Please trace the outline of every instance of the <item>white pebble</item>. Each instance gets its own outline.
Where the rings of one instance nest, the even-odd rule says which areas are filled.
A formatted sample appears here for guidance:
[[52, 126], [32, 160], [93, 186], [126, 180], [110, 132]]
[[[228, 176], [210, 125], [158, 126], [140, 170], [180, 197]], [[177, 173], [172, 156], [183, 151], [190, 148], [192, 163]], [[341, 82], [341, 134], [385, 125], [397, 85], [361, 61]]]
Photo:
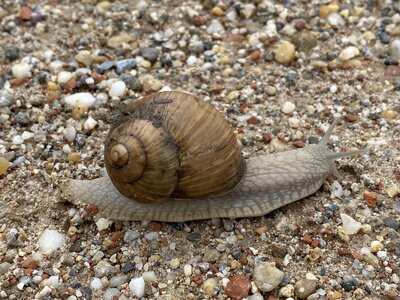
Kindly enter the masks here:
[[38, 242], [39, 246], [39, 250], [42, 252], [53, 251], [51, 250], [56, 250], [62, 246], [64, 244], [65, 240], [65, 236], [57, 231], [55, 230], [45, 229], [40, 236]]
[[17, 78], [30, 77], [31, 75], [31, 71], [30, 73], [31, 67], [31, 66], [25, 63], [19, 63], [21, 64], [17, 64], [12, 67], [12, 73], [15, 78]]
[[65, 144], [62, 149], [65, 154], [71, 153], [72, 150], [71, 149], [69, 145], [67, 144]]
[[87, 120], [86, 120], [84, 124], [84, 128], [87, 130], [91, 130], [99, 123], [96, 120], [89, 116]]
[[103, 286], [101, 281], [100, 279], [95, 277], [96, 278], [93, 278], [90, 284], [91, 288], [97, 290], [98, 290], [102, 289], [102, 285]]
[[47, 279], [43, 280], [41, 284], [44, 286], [48, 286], [52, 288], [56, 288], [56, 290], [59, 286], [59, 276], [51, 276]]
[[75, 140], [76, 134], [76, 129], [72, 126], [70, 126], [68, 127], [63, 130], [64, 138], [69, 142], [71, 142]]
[[110, 221], [109, 220], [104, 218], [100, 218], [96, 223], [97, 229], [100, 231], [108, 228], [110, 224]]
[[14, 143], [12, 144], [18, 145], [23, 143], [23, 139], [22, 139], [21, 135], [18, 135], [14, 136], [12, 142]]
[[332, 93], [336, 93], [337, 91], [337, 86], [334, 84], [330, 86], [330, 92]]
[[295, 105], [295, 104], [289, 101], [285, 101], [287, 102], [283, 103], [282, 107], [282, 111], [286, 114], [290, 114], [294, 111], [296, 106]]
[[76, 93], [65, 97], [65, 102], [70, 105], [75, 106], [79, 103], [83, 104], [89, 107], [90, 107], [94, 104], [96, 99], [90, 93], [82, 92], [80, 93]]
[[346, 214], [342, 213], [340, 215], [342, 222], [344, 232], [349, 235], [355, 234], [360, 230], [362, 225], [361, 224], [360, 222], [356, 221], [350, 216]]
[[21, 136], [23, 140], [28, 140], [35, 136], [35, 134], [29, 131], [25, 131], [21, 134], [23, 135]]
[[377, 253], [377, 257], [382, 258], [380, 259], [385, 259], [387, 256], [387, 252], [385, 251], [379, 250]]
[[143, 278], [141, 277], [133, 279], [132, 279], [129, 284], [129, 287], [131, 291], [136, 297], [140, 298], [144, 296], [145, 288], [145, 282]]
[[396, 59], [400, 60], [400, 39], [398, 39], [394, 40], [391, 44], [391, 54], [394, 59]]
[[192, 265], [188, 264], [187, 263], [184, 267], [184, 272], [185, 276], [190, 276], [192, 273]]
[[345, 48], [340, 54], [338, 58], [343, 61], [345, 61], [353, 58], [359, 55], [360, 53], [359, 49], [353, 46], [348, 46], [350, 47]]
[[126, 84], [122, 81], [117, 81], [113, 83], [112, 83], [110, 87], [109, 94], [112, 97], [119, 97], [123, 96], [126, 90]]
[[330, 187], [331, 195], [332, 197], [336, 198], [340, 198], [343, 194], [343, 189], [339, 182], [335, 180]]
[[62, 69], [64, 65], [64, 62], [63, 62], [59, 60], [54, 60], [56, 61], [52, 61], [49, 66], [51, 71], [52, 71], [52, 73], [58, 74]]
[[197, 57], [193, 55], [192, 55], [188, 57], [187, 61], [186, 61], [188, 66], [191, 66], [197, 63]]
[[152, 282], [157, 280], [157, 279], [156, 275], [154, 271], [146, 271], [148, 272], [143, 272], [142, 277], [145, 282]]
[[70, 72], [66, 71], [60, 71], [58, 74], [57, 79], [58, 83], [64, 84], [71, 80], [74, 76], [74, 74]]

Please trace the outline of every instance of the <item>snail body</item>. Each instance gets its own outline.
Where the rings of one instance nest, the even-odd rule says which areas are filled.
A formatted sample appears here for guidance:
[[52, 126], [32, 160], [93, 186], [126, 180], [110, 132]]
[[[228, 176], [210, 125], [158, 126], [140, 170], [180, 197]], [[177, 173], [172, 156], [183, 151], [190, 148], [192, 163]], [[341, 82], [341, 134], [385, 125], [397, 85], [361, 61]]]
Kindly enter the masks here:
[[326, 144], [335, 124], [332, 124], [319, 144], [304, 148], [266, 155], [261, 155], [244, 160], [235, 136], [228, 123], [211, 105], [189, 94], [182, 92], [158, 92], [136, 101], [123, 112], [112, 127], [106, 139], [104, 156], [108, 176], [92, 180], [70, 180], [64, 184], [63, 191], [69, 201], [77, 204], [83, 203], [96, 205], [103, 216], [117, 220], [152, 220], [175, 222], [218, 217], [236, 218], [263, 215], [280, 207], [315, 193], [321, 186], [329, 174], [337, 174], [334, 159], [349, 156], [360, 151], [333, 153], [327, 149]]

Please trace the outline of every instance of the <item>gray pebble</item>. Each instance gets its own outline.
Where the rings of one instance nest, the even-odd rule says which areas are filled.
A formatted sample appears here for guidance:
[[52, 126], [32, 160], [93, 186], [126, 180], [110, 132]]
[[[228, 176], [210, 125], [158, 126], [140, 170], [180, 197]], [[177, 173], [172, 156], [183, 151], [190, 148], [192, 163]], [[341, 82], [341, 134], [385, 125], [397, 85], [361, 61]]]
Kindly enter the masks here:
[[254, 268], [253, 276], [255, 285], [263, 292], [267, 292], [271, 291], [277, 287], [278, 287], [284, 277], [284, 273], [278, 269], [270, 263], [266, 262], [259, 262]]
[[119, 297], [121, 293], [117, 288], [108, 288], [104, 293], [102, 299], [107, 300], [112, 300]]
[[127, 74], [122, 74], [120, 78], [126, 85], [128, 88], [134, 91], [141, 91], [142, 89], [142, 85], [140, 81], [135, 77], [131, 75]]
[[96, 277], [100, 278], [102, 277], [111, 275], [116, 273], [116, 271], [115, 267], [110, 264], [109, 262], [105, 261], [101, 261], [94, 267], [95, 275]]
[[151, 47], [140, 47], [141, 55], [147, 60], [153, 63], [158, 60], [157, 59], [159, 54], [159, 50], [157, 48]]
[[26, 125], [30, 124], [31, 120], [28, 114], [24, 112], [18, 112], [14, 117], [14, 121], [21, 125]]
[[3, 274], [7, 273], [11, 266], [11, 263], [7, 262], [2, 262], [4, 263], [0, 263], [0, 274]]
[[19, 57], [19, 49], [17, 47], [13, 46], [5, 50], [5, 57], [10, 61], [14, 61], [18, 59]]
[[203, 260], [204, 262], [213, 263], [217, 261], [219, 259], [220, 255], [219, 251], [216, 249], [208, 247], [206, 247], [204, 253]]
[[193, 53], [202, 53], [204, 50], [204, 45], [202, 41], [195, 40], [197, 41], [190, 41], [189, 45], [188, 46], [188, 50]]
[[129, 70], [133, 69], [136, 65], [136, 59], [132, 58], [128, 59], [126, 59], [118, 61], [115, 64], [117, 74], [121, 74], [123, 73], [127, 70]]
[[96, 70], [98, 72], [96, 73], [102, 74], [106, 72], [108, 70], [114, 67], [115, 63], [111, 61], [105, 61], [99, 65]]
[[387, 217], [385, 217], [383, 221], [385, 225], [386, 226], [393, 229], [397, 231], [398, 229], [399, 231], [400, 226], [398, 221], [397, 221], [395, 217], [391, 216]]
[[6, 107], [10, 107], [14, 102], [13, 97], [8, 93], [3, 92], [3, 93], [0, 94], [0, 108]]
[[119, 275], [112, 277], [109, 282], [112, 287], [118, 287], [122, 285], [127, 282], [128, 282], [128, 276], [126, 275]]
[[132, 231], [130, 230], [125, 233], [124, 238], [123, 238], [126, 243], [129, 243], [139, 238], [140, 237], [140, 233], [137, 231]]
[[233, 231], [234, 227], [234, 224], [232, 220], [230, 219], [222, 219], [224, 229], [229, 232], [229, 231]]

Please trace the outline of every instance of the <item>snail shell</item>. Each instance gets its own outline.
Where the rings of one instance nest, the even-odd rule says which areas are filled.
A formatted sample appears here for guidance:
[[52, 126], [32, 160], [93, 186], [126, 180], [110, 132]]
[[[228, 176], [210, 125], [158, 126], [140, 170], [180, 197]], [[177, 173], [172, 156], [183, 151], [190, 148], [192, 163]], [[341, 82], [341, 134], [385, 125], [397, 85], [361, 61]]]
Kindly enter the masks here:
[[112, 127], [106, 139], [104, 153], [106, 168], [111, 180], [119, 192], [126, 197], [145, 203], [155, 203], [171, 197], [190, 199], [223, 194], [233, 189], [243, 177], [245, 169], [245, 163], [235, 136], [226, 120], [216, 111], [212, 105], [184, 92], [160, 92], [145, 97], [131, 104]]
[[338, 153], [332, 153], [327, 148], [327, 142], [338, 119], [331, 125], [318, 145], [272, 154], [256, 156], [244, 161], [234, 134], [225, 119], [210, 105], [189, 94], [182, 92], [159, 92], [136, 101], [123, 112], [112, 127], [105, 142], [105, 160], [108, 176], [92, 180], [70, 180], [62, 184], [62, 192], [68, 200], [76, 204], [84, 203], [96, 205], [103, 216], [120, 220], [154, 220], [174, 222], [220, 217], [233, 218], [264, 215], [273, 210], [314, 193], [320, 188], [329, 174], [339, 175], [335, 165], [335, 159], [365, 152], [360, 150]]

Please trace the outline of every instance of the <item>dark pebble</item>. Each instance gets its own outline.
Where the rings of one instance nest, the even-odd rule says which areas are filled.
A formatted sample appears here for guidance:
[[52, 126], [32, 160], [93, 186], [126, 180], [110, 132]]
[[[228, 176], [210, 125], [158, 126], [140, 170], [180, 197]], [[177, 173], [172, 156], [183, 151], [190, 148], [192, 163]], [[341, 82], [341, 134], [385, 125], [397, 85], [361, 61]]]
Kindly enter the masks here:
[[22, 125], [27, 125], [31, 123], [31, 120], [28, 114], [24, 112], [18, 112], [14, 117], [14, 121], [19, 124]]
[[14, 101], [13, 97], [9, 94], [0, 94], [0, 108], [9, 107], [14, 103]]
[[78, 274], [78, 270], [74, 269], [76, 268], [71, 268], [68, 273], [69, 276], [76, 276]]
[[177, 230], [179, 231], [183, 231], [185, 227], [185, 223], [183, 222], [179, 222], [175, 223], [170, 223], [171, 227], [172, 227]]
[[12, 47], [5, 50], [5, 57], [10, 61], [14, 61], [18, 59], [19, 57], [19, 49], [16, 47]]
[[129, 70], [133, 69], [136, 65], [136, 59], [132, 58], [128, 59], [126, 59], [118, 61], [115, 64], [117, 74], [121, 74], [123, 73], [127, 70]]
[[390, 36], [384, 32], [382, 31], [378, 33], [378, 36], [380, 40], [383, 44], [389, 44], [390, 40]]
[[81, 289], [80, 289], [85, 297], [87, 299], [91, 299], [92, 297], [92, 290], [88, 287], [81, 287]]
[[290, 281], [290, 279], [285, 273], [284, 275], [281, 282], [280, 282], [279, 286], [283, 287], [287, 285]]
[[289, 81], [293, 81], [296, 77], [297, 76], [297, 72], [296, 72], [292, 70], [290, 70], [285, 76], [285, 80]]
[[81, 239], [77, 239], [71, 246], [69, 249], [69, 252], [78, 252], [82, 251]]
[[397, 221], [395, 217], [391, 216], [384, 218], [383, 223], [384, 221], [385, 226], [386, 226], [393, 229], [397, 231], [398, 229], [399, 231], [400, 226], [398, 221]]
[[135, 77], [131, 75], [126, 74], [122, 74], [120, 78], [126, 85], [128, 88], [134, 91], [141, 91], [143, 87], [140, 81]]
[[44, 273], [50, 276], [54, 276], [55, 274], [53, 270], [54, 269], [46, 268], [48, 269], [44, 269], [43, 272]]
[[81, 287], [81, 283], [78, 281], [73, 281], [71, 285], [72, 288], [77, 289], [75, 288], [80, 288]]
[[314, 136], [310, 136], [308, 139], [309, 144], [318, 144], [320, 139], [318, 138], [320, 137]]
[[43, 72], [37, 76], [37, 80], [39, 84], [46, 84], [49, 77], [50, 77], [50, 73], [46, 72]]
[[82, 134], [77, 134], [75, 140], [77, 144], [77, 145], [81, 147], [85, 145], [86, 140], [86, 136]]
[[205, 41], [204, 44], [204, 49], [205, 51], [210, 50], [213, 48], [213, 43], [209, 41]]
[[159, 50], [157, 48], [151, 47], [144, 47], [140, 48], [141, 55], [147, 60], [153, 63], [158, 60], [157, 59], [159, 54]]
[[201, 239], [201, 234], [197, 232], [192, 232], [187, 234], [186, 239], [193, 242], [198, 241]]
[[127, 263], [122, 265], [121, 270], [124, 273], [128, 273], [134, 270], [135, 268], [135, 264], [131, 262], [129, 262]]
[[230, 219], [222, 219], [223, 226], [226, 231], [233, 231], [234, 227], [234, 224], [232, 220]]

